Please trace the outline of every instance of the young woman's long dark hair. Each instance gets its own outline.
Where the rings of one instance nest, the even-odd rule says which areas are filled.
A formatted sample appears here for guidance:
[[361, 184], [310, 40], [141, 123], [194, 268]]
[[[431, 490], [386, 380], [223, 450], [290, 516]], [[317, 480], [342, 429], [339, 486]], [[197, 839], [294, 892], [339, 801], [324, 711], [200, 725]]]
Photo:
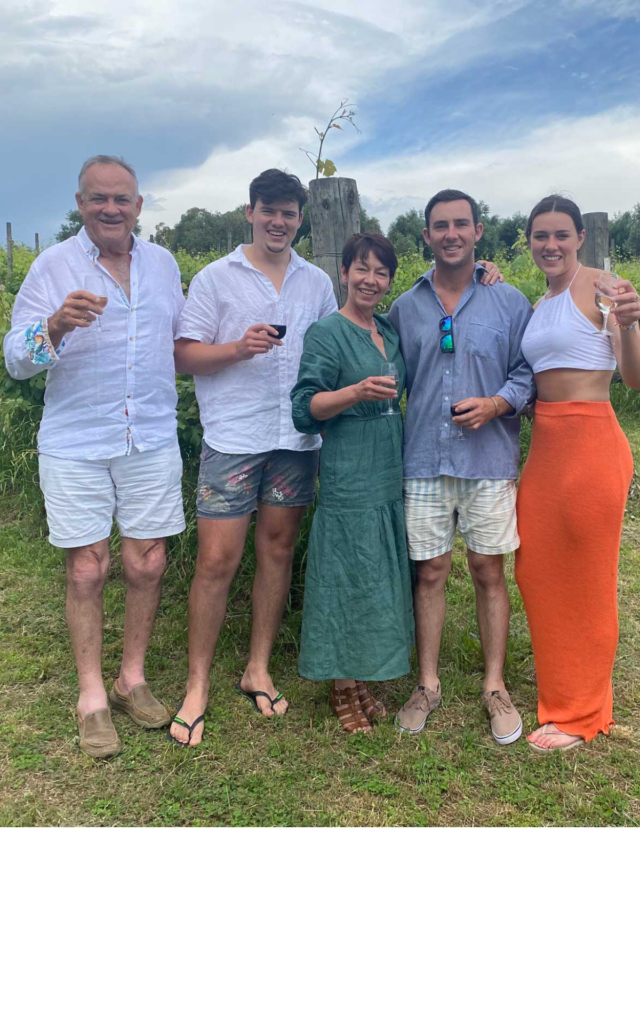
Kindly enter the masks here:
[[578, 234], [584, 230], [584, 225], [580, 211], [576, 203], [569, 199], [560, 195], [555, 194], [544, 198], [538, 202], [531, 212], [528, 219], [525, 231], [526, 237], [529, 242], [531, 241], [532, 226], [535, 218], [540, 215], [551, 212], [558, 212], [565, 213], [570, 216], [574, 224]]

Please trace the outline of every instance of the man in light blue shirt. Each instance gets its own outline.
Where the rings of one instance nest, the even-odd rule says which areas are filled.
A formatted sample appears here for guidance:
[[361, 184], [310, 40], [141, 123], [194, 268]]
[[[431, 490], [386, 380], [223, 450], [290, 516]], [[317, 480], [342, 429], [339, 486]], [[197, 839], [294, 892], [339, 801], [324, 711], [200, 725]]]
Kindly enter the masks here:
[[395, 720], [400, 731], [418, 733], [441, 700], [438, 660], [445, 609], [444, 595], [456, 527], [467, 543], [467, 558], [476, 593], [478, 623], [485, 662], [484, 698], [494, 739], [502, 745], [516, 741], [522, 733], [522, 722], [508, 695], [502, 678], [509, 624], [509, 604], [502, 557], [519, 546], [515, 510], [520, 418], [532, 392], [532, 373], [521, 352], [521, 339], [532, 311], [528, 300], [511, 285], [480, 286], [483, 268], [475, 262], [474, 247], [483, 234], [475, 200], [458, 190], [444, 190], [432, 198], [426, 207], [424, 237], [435, 255], [435, 266], [394, 303], [388, 316], [399, 333], [407, 371], [407, 411], [405, 423], [404, 488], [409, 551], [416, 564], [415, 612], [420, 673], [419, 684]]

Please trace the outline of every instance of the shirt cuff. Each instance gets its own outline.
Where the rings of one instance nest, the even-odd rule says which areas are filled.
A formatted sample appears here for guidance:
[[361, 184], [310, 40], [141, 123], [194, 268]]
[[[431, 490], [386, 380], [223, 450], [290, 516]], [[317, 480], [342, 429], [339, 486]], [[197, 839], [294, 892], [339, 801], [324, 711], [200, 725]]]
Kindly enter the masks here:
[[510, 418], [516, 416], [521, 415], [527, 404], [527, 398], [521, 394], [517, 389], [512, 386], [506, 385], [494, 393], [501, 397], [513, 408], [513, 412], [503, 414], [501, 418]]
[[48, 319], [45, 315], [37, 323], [28, 327], [25, 333], [25, 346], [28, 358], [36, 365], [46, 365], [58, 361], [59, 357], [49, 337], [48, 324]]

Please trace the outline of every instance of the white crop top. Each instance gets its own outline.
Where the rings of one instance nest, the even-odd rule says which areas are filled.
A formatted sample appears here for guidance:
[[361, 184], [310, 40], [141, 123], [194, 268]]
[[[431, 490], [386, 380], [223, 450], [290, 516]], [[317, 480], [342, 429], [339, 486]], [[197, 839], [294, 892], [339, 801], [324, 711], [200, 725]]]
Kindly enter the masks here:
[[552, 368], [576, 368], [588, 370], [615, 370], [616, 360], [610, 338], [595, 327], [578, 308], [572, 298], [569, 287], [557, 296], [540, 301], [525, 331], [522, 342], [522, 353], [535, 374]]

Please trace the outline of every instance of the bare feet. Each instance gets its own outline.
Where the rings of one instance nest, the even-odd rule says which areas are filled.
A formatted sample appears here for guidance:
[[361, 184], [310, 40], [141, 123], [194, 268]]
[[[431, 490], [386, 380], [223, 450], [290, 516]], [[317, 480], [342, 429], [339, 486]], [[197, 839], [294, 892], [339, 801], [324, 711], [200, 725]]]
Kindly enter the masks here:
[[[240, 688], [246, 692], [264, 691], [274, 701], [280, 692], [276, 689], [268, 672], [248, 666], [240, 682]], [[264, 697], [257, 697], [256, 699], [260, 712], [266, 717], [271, 718], [274, 714], [283, 716], [289, 705], [283, 697], [272, 707], [271, 703]]]
[[[201, 715], [205, 713], [208, 701], [207, 696], [195, 691], [187, 694], [177, 716], [190, 725]], [[199, 745], [202, 741], [204, 729], [204, 722], [200, 722], [194, 730], [189, 740], [189, 730], [173, 720], [170, 727], [170, 735], [180, 742], [193, 747]]]
[[576, 746], [581, 745], [584, 741], [582, 737], [576, 735], [568, 734], [562, 731], [553, 723], [547, 723], [535, 731], [527, 737], [529, 744], [535, 749], [546, 752], [558, 749], [569, 749]]

